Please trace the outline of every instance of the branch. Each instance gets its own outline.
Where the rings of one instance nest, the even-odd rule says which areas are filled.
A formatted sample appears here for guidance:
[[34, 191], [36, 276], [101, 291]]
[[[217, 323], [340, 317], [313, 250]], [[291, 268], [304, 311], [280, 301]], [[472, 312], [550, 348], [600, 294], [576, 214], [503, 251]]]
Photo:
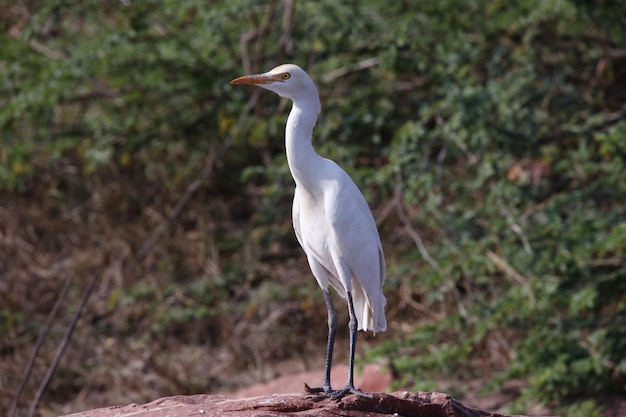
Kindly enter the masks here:
[[92, 278], [84, 292], [79, 306], [74, 316], [70, 325], [66, 331], [60, 343], [52, 362], [49, 366], [29, 409], [27, 416], [32, 417], [38, 404], [46, 389], [61, 359], [70, 340], [77, 323], [80, 318], [88, 300], [94, 288], [96, 283], [102, 274], [101, 270], [93, 274]]
[[380, 64], [380, 59], [377, 57], [372, 57], [358, 62], [354, 65], [341, 67], [327, 73], [322, 79], [323, 82], [326, 83], [330, 82], [347, 74], [351, 72], [361, 71]]
[[281, 60], [284, 53], [292, 54], [293, 50], [293, 41], [292, 36], [293, 20], [294, 0], [284, 0], [283, 23], [283, 32], [279, 41], [281, 48]]
[[399, 173], [397, 176], [397, 183], [394, 197], [396, 212], [399, 218], [405, 227], [406, 230], [409, 235], [414, 241], [421, 255], [434, 269], [440, 271], [440, 267], [437, 261], [430, 256], [420, 236], [411, 224], [403, 208], [400, 197], [402, 188], [402, 181]]
[[257, 101], [261, 90], [259, 88], [258, 94], [253, 94], [247, 103], [239, 118], [237, 123], [225, 141], [223, 141], [219, 147], [207, 157], [205, 164], [200, 174], [188, 185], [186, 190], [177, 203], [165, 222], [159, 225], [150, 237], [143, 244], [137, 255], [139, 259], [143, 258], [150, 252], [157, 242], [162, 234], [168, 229], [181, 212], [192, 196], [210, 175], [213, 171], [216, 162], [226, 151], [232, 144], [234, 140], [239, 134], [247, 119], [249, 111], [253, 108]]
[[23, 391], [39, 351], [43, 342], [49, 333], [53, 321], [69, 287], [71, 280], [66, 278], [64, 285], [60, 291], [53, 307], [47, 318], [46, 324], [39, 334], [36, 342], [29, 357], [27, 364], [24, 370], [8, 416], [12, 417], [15, 416], [20, 397]]
[[[266, 4], [265, 11], [264, 20], [259, 28], [249, 30], [242, 34], [240, 40], [240, 49], [243, 68], [245, 73], [250, 74], [258, 71], [257, 65], [261, 62], [264, 55], [263, 53], [264, 39], [271, 26], [274, 9], [273, 9], [271, 4]], [[251, 62], [250, 55], [250, 45], [254, 40], [258, 40], [256, 50], [255, 63]]]
[[487, 250], [486, 254], [489, 259], [501, 270], [508, 276], [512, 278], [519, 284], [522, 286], [525, 285], [528, 280], [513, 268], [505, 259], [501, 257], [491, 250]]
[[469, 151], [468, 147], [463, 141], [449, 125], [443, 119], [439, 114], [435, 114], [435, 119], [436, 123], [447, 133], [454, 143], [467, 155], [471, 166], [478, 162], [478, 158], [473, 152]]

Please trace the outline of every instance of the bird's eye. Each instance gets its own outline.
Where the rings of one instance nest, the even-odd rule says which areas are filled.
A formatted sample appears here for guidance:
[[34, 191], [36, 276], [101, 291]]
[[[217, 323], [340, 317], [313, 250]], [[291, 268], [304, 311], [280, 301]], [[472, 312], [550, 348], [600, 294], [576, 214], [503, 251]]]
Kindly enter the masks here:
[[290, 77], [290, 73], [286, 73], [288, 72], [281, 74], [282, 79], [285, 80], [289, 79]]

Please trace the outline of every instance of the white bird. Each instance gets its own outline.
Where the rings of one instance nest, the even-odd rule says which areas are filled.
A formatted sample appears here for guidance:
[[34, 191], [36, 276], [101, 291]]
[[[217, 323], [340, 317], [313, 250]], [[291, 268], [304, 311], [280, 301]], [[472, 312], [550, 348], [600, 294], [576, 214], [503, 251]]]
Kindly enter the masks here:
[[[334, 162], [317, 154], [312, 146], [312, 132], [321, 109], [318, 91], [313, 81], [304, 70], [294, 64], [285, 64], [261, 74], [243, 76], [233, 80], [230, 84], [247, 84], [259, 86], [292, 100], [293, 106], [287, 120], [285, 138], [288, 165], [296, 185], [292, 212], [295, 234], [307, 257], [311, 270], [323, 292], [328, 312], [328, 340], [325, 364], [325, 374], [322, 387], [312, 388], [305, 384], [305, 391], [338, 400], [348, 394], [367, 395], [354, 387], [354, 360], [357, 330], [386, 331], [387, 325], [384, 310], [386, 302], [382, 289], [385, 278], [385, 264], [382, 246], [373, 216], [361, 192], [346, 172]], [[330, 375], [337, 318], [329, 290], [329, 284], [347, 301], [349, 312], [350, 348], [348, 381], [343, 389], [333, 390], [330, 383]]]

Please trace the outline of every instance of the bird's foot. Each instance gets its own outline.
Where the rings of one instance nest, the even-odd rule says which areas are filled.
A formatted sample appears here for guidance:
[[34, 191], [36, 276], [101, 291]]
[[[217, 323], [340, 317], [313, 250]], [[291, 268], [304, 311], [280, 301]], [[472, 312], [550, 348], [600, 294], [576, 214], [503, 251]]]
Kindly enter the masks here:
[[305, 392], [309, 394], [320, 394], [318, 395], [313, 395], [307, 398], [312, 400], [315, 402], [328, 398], [329, 394], [333, 392], [330, 386], [316, 387], [311, 387], [305, 382], [304, 387]]
[[325, 393], [332, 391], [330, 387], [331, 386], [319, 387], [310, 387], [306, 382], [304, 385], [304, 390], [308, 393], [312, 394]]
[[372, 394], [363, 392], [355, 387], [351, 384], [346, 385], [343, 389], [339, 390], [332, 390], [329, 386], [312, 388], [307, 384], [305, 382], [305, 391], [310, 394], [320, 394], [309, 397], [307, 397], [316, 402], [327, 398], [331, 399], [335, 401], [339, 401], [347, 395], [352, 394], [363, 397], [372, 398]]
[[330, 393], [329, 397], [335, 401], [339, 401], [347, 395], [352, 394], [362, 397], [371, 398], [374, 396], [369, 393], [365, 393], [360, 390], [356, 388], [351, 384], [347, 384], [342, 390], [335, 390]]

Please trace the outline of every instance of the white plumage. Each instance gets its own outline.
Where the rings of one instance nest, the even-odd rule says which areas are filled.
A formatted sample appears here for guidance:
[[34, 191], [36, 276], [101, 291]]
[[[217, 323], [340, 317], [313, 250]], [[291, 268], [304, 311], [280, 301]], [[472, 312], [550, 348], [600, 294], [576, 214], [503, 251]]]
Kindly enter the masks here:
[[[321, 106], [316, 86], [306, 72], [296, 65], [286, 64], [277, 67], [266, 73], [239, 77], [231, 84], [252, 84], [274, 92], [293, 101], [293, 106], [287, 121], [285, 139], [288, 164], [296, 185], [292, 211], [295, 234], [306, 254], [313, 274], [324, 293], [329, 317], [329, 335], [326, 359], [326, 371], [323, 387], [311, 388], [304, 384], [308, 392], [322, 393], [337, 400], [349, 393], [365, 395], [353, 387], [354, 354], [357, 330], [386, 331], [387, 325], [384, 310], [386, 302], [382, 289], [385, 278], [385, 265], [382, 247], [374, 218], [361, 192], [346, 172], [334, 162], [317, 154], [312, 145], [312, 131], [321, 110]], [[332, 390], [330, 384], [330, 371], [336, 326], [336, 315], [328, 289], [329, 283], [347, 301], [350, 313], [350, 359], [348, 382], [343, 390]]]

